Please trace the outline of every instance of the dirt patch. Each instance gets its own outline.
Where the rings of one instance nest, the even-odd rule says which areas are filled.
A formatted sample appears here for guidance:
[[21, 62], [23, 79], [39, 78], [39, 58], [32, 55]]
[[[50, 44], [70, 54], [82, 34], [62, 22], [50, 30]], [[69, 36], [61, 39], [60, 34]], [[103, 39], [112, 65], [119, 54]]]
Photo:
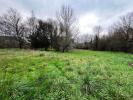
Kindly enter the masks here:
[[129, 62], [129, 66], [133, 67], [133, 62]]

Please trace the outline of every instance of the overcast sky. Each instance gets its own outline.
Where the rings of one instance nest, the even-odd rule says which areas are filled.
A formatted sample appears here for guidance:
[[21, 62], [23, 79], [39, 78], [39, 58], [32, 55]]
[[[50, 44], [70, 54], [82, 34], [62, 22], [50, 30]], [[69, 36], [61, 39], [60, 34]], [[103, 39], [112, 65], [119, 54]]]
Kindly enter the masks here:
[[92, 33], [92, 30], [95, 25], [101, 25], [105, 28], [107, 28], [109, 26], [119, 18], [119, 16], [120, 16], [129, 12], [133, 11], [133, 0], [0, 0], [0, 14], [2, 14], [10, 7], [15, 8], [21, 13], [25, 16], [29, 16], [31, 11], [33, 10], [36, 16], [43, 19], [50, 18], [54, 18], [57, 10], [63, 5], [70, 5], [74, 10], [77, 17], [78, 22], [81, 34], [82, 33]]

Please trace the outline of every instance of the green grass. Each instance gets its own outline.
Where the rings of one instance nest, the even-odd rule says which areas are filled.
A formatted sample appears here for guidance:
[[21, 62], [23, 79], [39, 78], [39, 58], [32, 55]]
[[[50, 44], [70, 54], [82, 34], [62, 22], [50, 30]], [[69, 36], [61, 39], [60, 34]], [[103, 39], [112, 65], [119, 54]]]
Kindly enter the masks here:
[[1, 49], [0, 52], [0, 100], [132, 100], [133, 96], [133, 68], [128, 64], [133, 62], [133, 55], [131, 54], [120, 53], [108, 52], [90, 51], [84, 50], [74, 50], [68, 53], [63, 53], [48, 51], [50, 52], [40, 51], [26, 50], [12, 49], [8, 50], [6, 49]]

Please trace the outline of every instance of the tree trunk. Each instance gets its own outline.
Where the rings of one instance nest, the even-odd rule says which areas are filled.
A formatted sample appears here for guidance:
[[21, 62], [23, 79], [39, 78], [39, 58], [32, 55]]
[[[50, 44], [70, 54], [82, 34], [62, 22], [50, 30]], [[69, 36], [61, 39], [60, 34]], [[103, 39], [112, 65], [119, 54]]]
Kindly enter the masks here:
[[22, 44], [23, 43], [19, 42], [19, 48], [22, 49]]

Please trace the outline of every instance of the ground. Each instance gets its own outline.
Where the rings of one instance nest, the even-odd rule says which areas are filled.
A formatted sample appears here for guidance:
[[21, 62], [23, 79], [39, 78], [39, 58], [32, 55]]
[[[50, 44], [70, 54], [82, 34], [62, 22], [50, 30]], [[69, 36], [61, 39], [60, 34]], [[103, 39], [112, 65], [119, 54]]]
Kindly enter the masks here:
[[29, 50], [9, 49], [11, 50], [4, 49], [0, 49], [0, 100], [132, 100], [133, 96], [133, 67], [131, 66], [133, 62], [133, 55], [131, 54], [111, 52], [90, 51], [88, 50], [74, 50], [68, 53], [62, 53], [51, 51], [46, 52], [41, 50]]

